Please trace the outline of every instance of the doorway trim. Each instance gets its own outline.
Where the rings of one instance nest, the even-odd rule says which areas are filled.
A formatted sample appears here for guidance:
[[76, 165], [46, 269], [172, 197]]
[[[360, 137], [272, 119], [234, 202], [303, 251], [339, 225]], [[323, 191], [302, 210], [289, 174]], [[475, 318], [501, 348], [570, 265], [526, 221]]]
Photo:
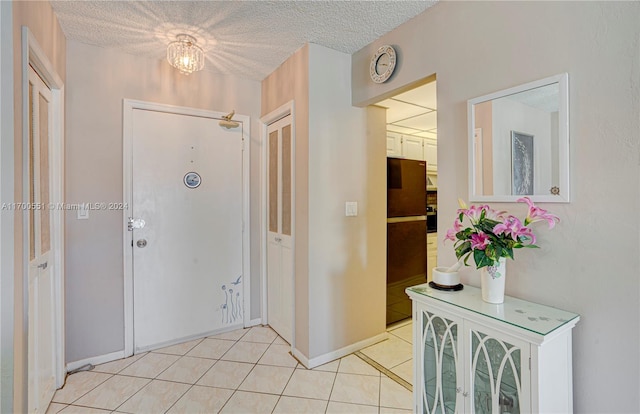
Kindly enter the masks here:
[[[124, 206], [122, 219], [123, 239], [124, 267], [124, 357], [133, 355], [134, 348], [133, 281], [133, 265], [132, 234], [127, 230], [128, 218], [132, 216], [133, 188], [132, 190], [133, 168], [133, 113], [134, 109], [147, 110], [182, 115], [202, 117], [221, 120], [226, 113], [200, 109], [128, 99], [123, 99], [123, 202]], [[250, 326], [251, 305], [250, 288], [250, 157], [250, 116], [235, 114], [233, 119], [242, 123], [242, 137], [243, 141], [242, 168], [243, 219], [242, 254], [243, 279], [243, 323], [244, 327]]]
[[[64, 199], [63, 169], [64, 165], [64, 83], [60, 77], [28, 27], [22, 26], [22, 60], [21, 64], [22, 76], [22, 139], [23, 175], [22, 186], [23, 200], [29, 200], [29, 158], [28, 151], [29, 129], [29, 103], [28, 74], [30, 65], [50, 89], [52, 94], [52, 123], [50, 156], [51, 160], [51, 176], [50, 205], [61, 207]], [[64, 313], [64, 239], [63, 235], [64, 221], [64, 209], [53, 207], [51, 216], [52, 234], [52, 252], [54, 264], [52, 269], [54, 296], [55, 362], [55, 386], [60, 389], [64, 383], [66, 372], [64, 361], [65, 340]], [[29, 292], [28, 285], [29, 255], [29, 237], [28, 220], [23, 225], [23, 310], [25, 317], [23, 328], [23, 334], [28, 344]], [[28, 373], [25, 377], [25, 395], [28, 395]]]
[[295, 350], [295, 314], [295, 259], [296, 255], [295, 232], [296, 227], [295, 223], [296, 177], [296, 164], [295, 162], [296, 146], [295, 107], [293, 99], [260, 118], [261, 126], [261, 135], [262, 147], [261, 162], [262, 166], [261, 171], [262, 176], [261, 187], [261, 227], [260, 248], [262, 253], [261, 264], [262, 305], [261, 313], [262, 325], [268, 325], [267, 258], [267, 240], [268, 234], [267, 229], [268, 191], [268, 126], [273, 123], [291, 114], [292, 138], [292, 148], [291, 152], [292, 156], [291, 165], [293, 172], [291, 179], [292, 191], [293, 212], [292, 217], [292, 237], [293, 275], [292, 286], [293, 296], [292, 307], [291, 348]]

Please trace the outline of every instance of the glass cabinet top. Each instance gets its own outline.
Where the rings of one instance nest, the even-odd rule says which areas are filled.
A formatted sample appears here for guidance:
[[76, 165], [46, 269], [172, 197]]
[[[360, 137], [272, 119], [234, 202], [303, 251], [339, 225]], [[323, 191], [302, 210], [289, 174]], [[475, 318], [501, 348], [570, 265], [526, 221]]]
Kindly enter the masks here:
[[543, 305], [533, 303], [506, 296], [503, 304], [492, 304], [482, 301], [481, 289], [471, 286], [465, 285], [463, 290], [455, 292], [440, 291], [432, 288], [427, 284], [423, 284], [405, 289], [412, 296], [424, 296], [438, 300], [522, 328], [542, 335], [546, 335], [573, 320], [579, 318], [578, 314]]

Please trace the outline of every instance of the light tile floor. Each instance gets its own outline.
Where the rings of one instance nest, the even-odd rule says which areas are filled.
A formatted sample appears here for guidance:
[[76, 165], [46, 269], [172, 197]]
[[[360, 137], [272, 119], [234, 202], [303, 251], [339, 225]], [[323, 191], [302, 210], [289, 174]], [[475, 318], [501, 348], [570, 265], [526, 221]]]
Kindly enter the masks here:
[[363, 349], [357, 353], [373, 361], [374, 365], [378, 365], [381, 371], [386, 372], [390, 371], [391, 373], [396, 375], [406, 382], [405, 386], [411, 387], [413, 383], [413, 361], [412, 344], [413, 326], [410, 319], [390, 326], [387, 330], [389, 334], [389, 339], [378, 343]]
[[[304, 368], [289, 353], [289, 347], [270, 327], [253, 327], [180, 344], [97, 366], [91, 371], [81, 372], [68, 376], [64, 387], [57, 391], [47, 413], [245, 413], [374, 413], [378, 414], [411, 413], [412, 405], [411, 392], [353, 354], [311, 370]], [[403, 365], [410, 361], [411, 349], [403, 337], [407, 335], [404, 325], [391, 330], [390, 339], [363, 350], [391, 367], [392, 372], [403, 372]], [[408, 352], [406, 356], [393, 355], [398, 352]]]

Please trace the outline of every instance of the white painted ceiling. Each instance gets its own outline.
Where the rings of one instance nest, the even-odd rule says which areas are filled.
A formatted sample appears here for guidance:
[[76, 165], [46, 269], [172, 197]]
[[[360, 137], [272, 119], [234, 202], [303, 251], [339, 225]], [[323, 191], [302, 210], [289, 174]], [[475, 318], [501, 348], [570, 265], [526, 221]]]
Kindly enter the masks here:
[[339, 51], [351, 54], [435, 4], [436, 0], [422, 1], [395, 0], [363, 1], [96, 1], [77, 1], [53, 0], [52, 4], [67, 39], [107, 48], [115, 48], [123, 52], [158, 59], [165, 59], [167, 44], [175, 40], [177, 34], [184, 33], [193, 35], [206, 54], [205, 70], [244, 77], [255, 80], [262, 80], [305, 43], [314, 43]]
[[437, 115], [436, 92], [436, 83], [435, 81], [397, 95], [391, 98], [376, 103], [376, 105], [387, 108], [387, 131], [393, 132], [405, 135], [411, 135], [420, 137], [437, 139]]

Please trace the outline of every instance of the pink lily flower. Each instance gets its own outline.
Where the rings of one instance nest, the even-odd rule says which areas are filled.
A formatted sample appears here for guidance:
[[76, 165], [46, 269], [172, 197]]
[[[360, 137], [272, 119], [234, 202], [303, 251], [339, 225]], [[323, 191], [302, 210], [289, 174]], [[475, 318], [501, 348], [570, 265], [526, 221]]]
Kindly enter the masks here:
[[485, 217], [488, 219], [496, 221], [502, 221], [504, 217], [503, 217], [506, 212], [507, 211], [498, 211], [494, 210], [487, 205], [484, 205], [483, 207], [485, 211]]
[[522, 222], [516, 217], [509, 215], [504, 221], [504, 222], [496, 225], [493, 230], [494, 234], [505, 234], [510, 235], [513, 240], [518, 240], [518, 238], [522, 236], [527, 238], [527, 239], [531, 240], [531, 244], [534, 244], [536, 239], [531, 229], [522, 224]]
[[462, 224], [457, 218], [454, 222], [454, 224], [453, 228], [447, 230], [446, 237], [445, 235], [444, 241], [449, 240], [453, 241], [454, 243], [456, 240], [456, 235], [462, 228]]
[[525, 202], [528, 204], [529, 208], [527, 216], [524, 222], [526, 226], [534, 222], [545, 220], [548, 224], [550, 230], [554, 227], [556, 223], [560, 221], [559, 217], [548, 212], [548, 211], [538, 207], [527, 197], [524, 197], [517, 200], [517, 202]]
[[443, 241], [450, 240], [454, 242], [456, 241], [456, 233], [453, 228], [447, 230], [445, 237]]
[[484, 210], [486, 206], [477, 206], [473, 205], [467, 209], [459, 209], [458, 211], [458, 215], [463, 214], [474, 224], [478, 223], [480, 219], [481, 215]]
[[490, 241], [488, 236], [484, 233], [483, 232], [479, 232], [479, 233], [471, 235], [471, 248], [475, 250], [485, 250], [485, 248], [489, 245]]

